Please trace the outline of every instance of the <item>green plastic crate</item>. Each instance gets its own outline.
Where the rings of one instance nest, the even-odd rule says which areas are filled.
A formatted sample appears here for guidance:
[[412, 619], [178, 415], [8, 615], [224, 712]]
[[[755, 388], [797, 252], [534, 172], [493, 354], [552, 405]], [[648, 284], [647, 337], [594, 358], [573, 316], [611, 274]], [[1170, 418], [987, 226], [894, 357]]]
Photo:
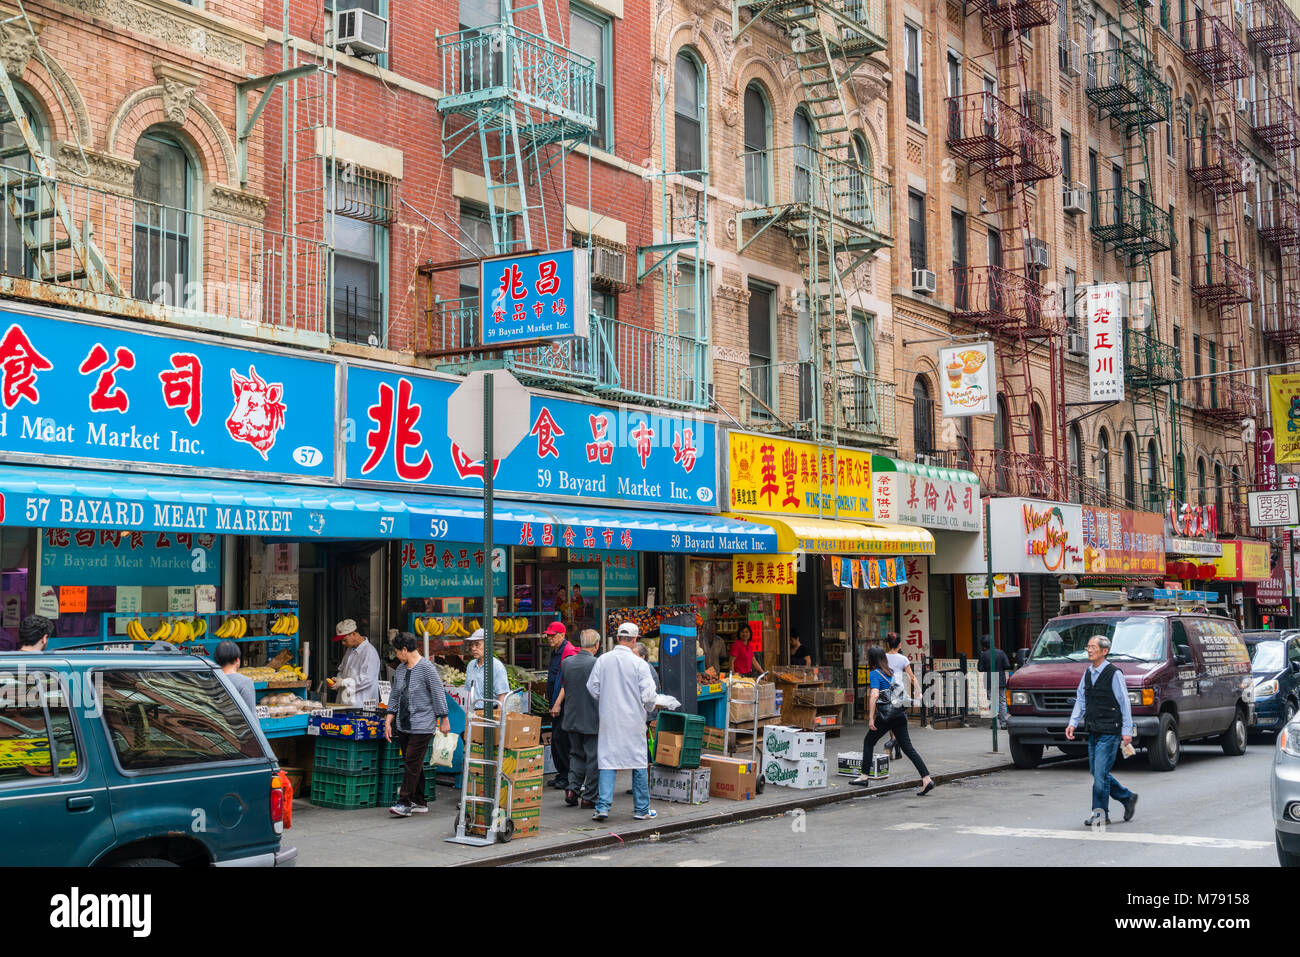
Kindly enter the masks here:
[[705, 722], [703, 716], [674, 712], [661, 712], [658, 716], [656, 727], [656, 734], [681, 734], [683, 738], [683, 749], [698, 748], [702, 745]]
[[379, 742], [380, 753], [379, 768], [381, 772], [400, 771], [403, 766], [403, 759], [401, 751], [396, 742], [385, 742]]
[[310, 788], [310, 802], [319, 807], [349, 810], [376, 806], [380, 782], [378, 774], [325, 772], [314, 771]]
[[[377, 806], [390, 806], [395, 803], [399, 795], [403, 774], [400, 768], [395, 771], [389, 772], [381, 772], [379, 779], [378, 799]], [[436, 781], [431, 769], [426, 768], [426, 777], [425, 796], [427, 803], [436, 800]]]
[[321, 737], [316, 740], [315, 751], [314, 770], [354, 775], [363, 774], [375, 774], [379, 771], [380, 753], [376, 742]]

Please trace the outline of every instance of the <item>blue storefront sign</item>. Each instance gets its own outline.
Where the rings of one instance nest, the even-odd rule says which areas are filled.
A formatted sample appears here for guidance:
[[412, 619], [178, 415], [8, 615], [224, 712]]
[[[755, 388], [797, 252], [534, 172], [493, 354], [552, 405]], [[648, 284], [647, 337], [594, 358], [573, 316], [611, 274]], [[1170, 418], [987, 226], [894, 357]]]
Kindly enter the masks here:
[[491, 346], [541, 339], [552, 339], [587, 335], [589, 301], [588, 250], [573, 248], [538, 254], [490, 259], [480, 262], [480, 309], [481, 343]]
[[221, 584], [221, 540], [219, 536], [205, 533], [127, 532], [108, 530], [50, 528], [42, 531], [41, 580], [42, 585], [113, 586], [131, 586]]
[[[402, 598], [418, 598], [481, 597], [484, 589], [483, 572], [486, 559], [483, 542], [420, 542], [407, 540], [402, 543]], [[497, 547], [492, 550], [493, 585], [495, 595], [508, 595], [505, 548]]]
[[579, 586], [588, 596], [597, 594], [599, 586], [599, 572], [596, 565], [603, 564], [605, 572], [605, 590], [608, 595], [636, 595], [640, 593], [640, 556], [636, 553], [627, 553], [605, 550], [584, 551], [572, 550], [569, 554], [569, 561], [594, 563], [592, 569], [571, 569], [569, 575], [570, 586]]
[[325, 479], [334, 478], [336, 363], [272, 352], [232, 348], [194, 339], [177, 339], [114, 326], [0, 311], [0, 457], [50, 464], [107, 463], [120, 467]]
[[[627, 407], [615, 407], [533, 393], [529, 415], [530, 432], [508, 456], [495, 462], [494, 486], [499, 495], [558, 501], [580, 501], [701, 511], [716, 508], [717, 459], [715, 423], [699, 417]], [[347, 378], [346, 475], [348, 481], [406, 485], [476, 492], [482, 490], [483, 462], [470, 459], [447, 437], [447, 401], [459, 382], [350, 365]]]

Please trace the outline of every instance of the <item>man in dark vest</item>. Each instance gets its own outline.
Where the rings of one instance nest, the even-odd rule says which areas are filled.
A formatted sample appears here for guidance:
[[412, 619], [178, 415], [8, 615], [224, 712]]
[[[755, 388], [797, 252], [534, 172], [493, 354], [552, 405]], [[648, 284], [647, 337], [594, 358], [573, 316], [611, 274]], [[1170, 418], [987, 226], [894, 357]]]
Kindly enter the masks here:
[[595, 656], [600, 644], [600, 634], [593, 629], [584, 629], [580, 636], [581, 651], [565, 659], [561, 668], [561, 688], [557, 702], [562, 711], [562, 728], [568, 736], [570, 761], [565, 798], [566, 805], [594, 809], [598, 791], [598, 755], [599, 707], [587, 689], [587, 681], [596, 663]]
[[1096, 827], [1109, 822], [1109, 800], [1112, 795], [1124, 806], [1124, 821], [1132, 820], [1139, 795], [1123, 787], [1111, 774], [1121, 744], [1126, 747], [1131, 745], [1134, 727], [1124, 675], [1116, 666], [1106, 661], [1111, 645], [1110, 639], [1101, 634], [1089, 639], [1086, 649], [1089, 665], [1078, 686], [1075, 705], [1066, 732], [1066, 738], [1073, 742], [1075, 729], [1082, 718], [1088, 737], [1089, 768], [1093, 776], [1091, 814], [1084, 826]]

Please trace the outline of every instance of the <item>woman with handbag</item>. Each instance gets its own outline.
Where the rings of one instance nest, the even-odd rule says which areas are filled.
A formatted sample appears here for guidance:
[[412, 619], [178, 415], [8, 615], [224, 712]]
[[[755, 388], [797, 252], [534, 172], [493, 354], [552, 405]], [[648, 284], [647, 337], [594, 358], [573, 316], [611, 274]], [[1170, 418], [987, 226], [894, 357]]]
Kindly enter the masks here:
[[891, 669], [884, 649], [874, 645], [868, 651], [868, 664], [871, 670], [868, 704], [868, 732], [865, 738], [862, 755], [862, 774], [848, 783], [858, 786], [867, 786], [872, 782], [866, 773], [870, 765], [875, 744], [885, 734], [892, 731], [903, 752], [911, 761], [920, 775], [922, 786], [917, 795], [924, 796], [934, 789], [935, 785], [924, 762], [911, 743], [907, 728], [906, 695], [900, 676]]
[[395, 725], [398, 744], [403, 757], [404, 772], [397, 802], [389, 811], [396, 817], [408, 817], [413, 813], [428, 813], [425, 791], [425, 757], [435, 730], [445, 733], [448, 729], [446, 693], [436, 669], [431, 662], [420, 654], [418, 641], [410, 632], [400, 634], [393, 642], [400, 663], [393, 677], [386, 716], [385, 739], [392, 743]]

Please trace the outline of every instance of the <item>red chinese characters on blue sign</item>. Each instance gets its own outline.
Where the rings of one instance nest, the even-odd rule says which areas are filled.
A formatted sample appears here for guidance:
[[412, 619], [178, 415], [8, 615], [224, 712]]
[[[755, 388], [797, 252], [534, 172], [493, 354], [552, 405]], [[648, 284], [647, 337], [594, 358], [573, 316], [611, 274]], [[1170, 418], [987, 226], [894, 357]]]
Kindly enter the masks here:
[[480, 262], [480, 316], [481, 338], [484, 345], [498, 345], [540, 339], [552, 339], [586, 335], [589, 304], [587, 250], [566, 249], [539, 254], [491, 259]]

